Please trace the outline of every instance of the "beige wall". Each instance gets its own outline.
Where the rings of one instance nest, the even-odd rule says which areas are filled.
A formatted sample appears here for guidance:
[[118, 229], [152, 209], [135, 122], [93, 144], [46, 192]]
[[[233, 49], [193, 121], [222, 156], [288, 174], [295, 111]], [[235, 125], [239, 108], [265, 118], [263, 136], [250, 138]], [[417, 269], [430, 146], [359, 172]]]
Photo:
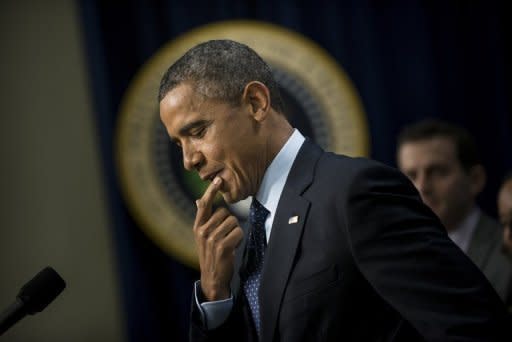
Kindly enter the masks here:
[[12, 302], [20, 287], [47, 264], [53, 266], [68, 283], [67, 289], [42, 313], [26, 317], [0, 339], [7, 341], [123, 341], [123, 334], [119, 288], [113, 251], [95, 129], [92, 112], [91, 95], [87, 85], [87, 74], [79, 19], [75, 1], [30, 1], [2, 0], [0, 6], [0, 230], [0, 311]]

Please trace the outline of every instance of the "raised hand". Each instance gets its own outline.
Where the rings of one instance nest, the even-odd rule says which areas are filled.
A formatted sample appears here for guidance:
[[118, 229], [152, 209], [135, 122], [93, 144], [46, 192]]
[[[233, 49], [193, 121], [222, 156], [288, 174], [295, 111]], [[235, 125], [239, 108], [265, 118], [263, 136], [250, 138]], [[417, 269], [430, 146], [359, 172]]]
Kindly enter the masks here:
[[198, 252], [201, 276], [201, 285], [202, 291], [207, 300], [211, 301], [225, 299], [230, 296], [230, 290], [229, 286], [234, 269], [234, 254], [236, 248], [239, 244], [243, 237], [243, 232], [236, 217], [232, 215], [226, 208], [219, 208], [212, 213], [213, 200], [220, 188], [222, 181], [221, 177], [216, 177], [213, 182], [209, 185], [202, 197], [196, 201], [197, 211], [193, 231]]

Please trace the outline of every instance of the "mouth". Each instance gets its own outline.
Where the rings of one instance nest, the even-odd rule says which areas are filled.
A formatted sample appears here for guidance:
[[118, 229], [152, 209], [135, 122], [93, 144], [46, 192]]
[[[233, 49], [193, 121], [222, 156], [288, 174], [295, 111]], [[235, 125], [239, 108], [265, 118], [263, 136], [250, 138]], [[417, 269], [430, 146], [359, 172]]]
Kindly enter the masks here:
[[211, 182], [220, 172], [221, 171], [217, 171], [203, 175], [200, 175], [200, 177], [203, 181], [207, 181]]

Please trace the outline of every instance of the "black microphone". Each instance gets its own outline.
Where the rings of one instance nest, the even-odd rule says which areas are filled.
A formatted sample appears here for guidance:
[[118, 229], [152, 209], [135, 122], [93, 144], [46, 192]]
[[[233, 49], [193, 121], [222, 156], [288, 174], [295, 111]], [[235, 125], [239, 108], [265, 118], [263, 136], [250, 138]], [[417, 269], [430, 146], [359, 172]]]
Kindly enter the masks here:
[[50, 267], [46, 267], [27, 283], [22, 287], [16, 298], [16, 301], [0, 314], [0, 336], [28, 313], [32, 315], [43, 310], [49, 304], [62, 292], [66, 285], [65, 282], [54, 269]]

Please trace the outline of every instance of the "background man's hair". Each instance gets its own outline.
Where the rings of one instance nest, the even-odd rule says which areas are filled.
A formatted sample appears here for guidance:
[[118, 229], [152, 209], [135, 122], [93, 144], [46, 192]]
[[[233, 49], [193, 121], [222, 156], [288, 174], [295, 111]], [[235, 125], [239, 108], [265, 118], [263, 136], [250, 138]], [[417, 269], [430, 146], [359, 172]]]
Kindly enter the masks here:
[[501, 187], [506, 183], [510, 181], [512, 181], [512, 171], [508, 171], [510, 172], [506, 173], [503, 179], [500, 187]]
[[458, 126], [440, 120], [428, 119], [404, 127], [398, 137], [397, 144], [399, 149], [404, 143], [411, 143], [428, 140], [439, 137], [448, 138], [454, 143], [458, 159], [464, 169], [467, 171], [472, 167], [481, 163], [481, 161], [478, 149], [474, 139], [467, 130], [462, 127]]
[[161, 80], [158, 98], [159, 103], [165, 97], [167, 93], [180, 84], [186, 82], [192, 84], [196, 91], [208, 98], [222, 100], [234, 105], [239, 105], [245, 86], [252, 81], [258, 81], [266, 85], [270, 92], [271, 106], [279, 112], [283, 112], [283, 105], [278, 86], [267, 63], [253, 50], [244, 44], [229, 40], [212, 40], [200, 44], [189, 50], [168, 69]]

